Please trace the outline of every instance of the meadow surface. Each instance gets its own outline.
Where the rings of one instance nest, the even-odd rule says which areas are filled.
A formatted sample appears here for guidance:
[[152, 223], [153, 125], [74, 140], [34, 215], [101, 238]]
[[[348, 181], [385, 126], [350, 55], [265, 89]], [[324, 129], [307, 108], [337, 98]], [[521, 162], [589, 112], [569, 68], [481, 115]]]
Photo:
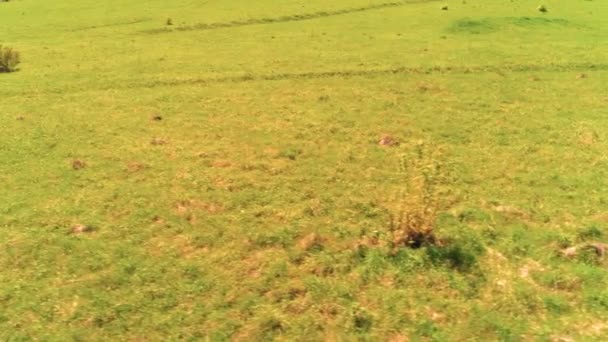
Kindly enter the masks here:
[[[423, 341], [496, 340], [587, 341], [608, 339], [608, 262], [591, 251], [565, 258], [560, 252], [569, 247], [608, 242], [608, 3], [604, 1], [545, 1], [548, 13], [539, 13], [537, 1], [449, 1], [445, 11], [441, 1], [341, 0], [330, 1], [144, 0], [13, 0], [0, 3], [0, 43], [21, 51], [22, 61], [17, 72], [0, 74], [0, 341], [103, 341], [229, 340], [340, 341], [358, 340]], [[383, 243], [407, 180], [399, 165], [420, 145], [428, 146], [446, 171], [435, 232], [445, 243], [435, 246], [389, 248]], [[382, 136], [390, 136], [399, 145], [379, 145]]]

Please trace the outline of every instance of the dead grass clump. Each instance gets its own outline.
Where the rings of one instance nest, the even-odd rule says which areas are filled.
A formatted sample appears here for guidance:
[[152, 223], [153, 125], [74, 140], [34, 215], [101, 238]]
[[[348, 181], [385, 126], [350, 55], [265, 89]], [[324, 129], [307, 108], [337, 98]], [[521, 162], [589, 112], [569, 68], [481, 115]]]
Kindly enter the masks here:
[[0, 43], [0, 73], [4, 73], [13, 72], [17, 70], [17, 66], [20, 62], [20, 54], [12, 48], [3, 46]]
[[420, 92], [426, 92], [432, 89], [432, 86], [428, 84], [424, 83], [419, 83], [417, 86], [417, 90]]
[[593, 242], [591, 243], [586, 243], [562, 249], [560, 252], [561, 255], [568, 258], [572, 258], [577, 256], [583, 251], [590, 251], [594, 253], [599, 259], [603, 259], [606, 254], [608, 250], [608, 245], [603, 243]]
[[447, 179], [447, 175], [438, 157], [439, 151], [435, 146], [419, 141], [414, 147], [413, 152], [403, 155], [401, 161], [401, 170], [404, 176], [403, 188], [394, 208], [390, 214], [390, 230], [393, 238], [392, 243], [395, 248], [402, 246], [406, 247], [417, 248], [427, 245], [442, 245], [442, 241], [436, 236], [435, 225], [439, 212], [443, 210], [446, 205], [446, 198], [441, 186]]
[[127, 171], [134, 173], [145, 169], [146, 167], [146, 165], [141, 163], [135, 162], [131, 162], [127, 164]]
[[322, 237], [315, 233], [310, 233], [299, 240], [297, 244], [298, 248], [302, 251], [309, 251], [316, 248], [321, 248], [323, 242]]
[[591, 124], [584, 122], [577, 124], [576, 129], [576, 135], [578, 139], [579, 144], [587, 146], [591, 146], [599, 142], [600, 138], [599, 134], [597, 132]]
[[381, 146], [385, 146], [392, 147], [397, 146], [399, 145], [399, 141], [393, 137], [389, 135], [383, 135], [379, 141], [378, 144]]
[[79, 159], [76, 159], [72, 161], [72, 168], [75, 170], [80, 170], [86, 167], [86, 163], [83, 161]]
[[206, 202], [197, 200], [182, 200], [177, 202], [175, 206], [175, 210], [179, 216], [183, 216], [190, 217], [193, 212], [199, 212], [207, 214], [216, 214], [222, 212], [224, 209], [221, 204], [213, 203]]
[[81, 224], [77, 224], [73, 226], [70, 231], [72, 234], [77, 235], [85, 233], [90, 233], [94, 231], [95, 229], [94, 227], [87, 225]]
[[150, 143], [153, 145], [158, 146], [167, 144], [167, 141], [161, 138], [153, 138]]
[[227, 168], [232, 166], [232, 164], [230, 161], [221, 159], [222, 160], [216, 160], [212, 162], [211, 166], [215, 168]]

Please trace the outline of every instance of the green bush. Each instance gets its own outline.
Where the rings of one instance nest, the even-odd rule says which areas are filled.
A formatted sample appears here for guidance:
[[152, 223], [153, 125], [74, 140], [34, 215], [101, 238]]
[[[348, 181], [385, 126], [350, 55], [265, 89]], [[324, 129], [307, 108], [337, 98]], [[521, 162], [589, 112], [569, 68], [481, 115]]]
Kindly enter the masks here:
[[0, 73], [5, 72], [13, 72], [17, 70], [16, 68], [20, 61], [20, 54], [11, 47], [5, 47], [0, 44]]

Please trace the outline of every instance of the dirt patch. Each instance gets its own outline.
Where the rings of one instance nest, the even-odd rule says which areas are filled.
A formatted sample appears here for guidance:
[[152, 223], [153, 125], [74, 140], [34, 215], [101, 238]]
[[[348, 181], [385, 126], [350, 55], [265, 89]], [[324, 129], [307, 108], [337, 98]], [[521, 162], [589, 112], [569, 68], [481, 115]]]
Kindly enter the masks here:
[[389, 135], [386, 134], [382, 136], [378, 143], [380, 146], [393, 147], [397, 146], [399, 145], [399, 141], [395, 138]]
[[70, 233], [76, 235], [84, 234], [87, 233], [91, 233], [95, 231], [95, 228], [91, 226], [82, 224], [77, 224], [73, 226], [72, 226], [70, 230]]
[[73, 160], [71, 164], [72, 164], [72, 168], [75, 170], [80, 170], [85, 168], [86, 167], [86, 163], [82, 160], [78, 159], [74, 159], [76, 160]]
[[144, 164], [135, 162], [132, 162], [127, 164], [127, 171], [131, 172], [132, 173], [138, 172], [143, 170], [148, 167]]
[[182, 200], [175, 205], [175, 209], [179, 216], [183, 216], [194, 211], [199, 211], [204, 212], [210, 214], [215, 214], [223, 211], [225, 209], [220, 204], [205, 202], [197, 200]]
[[162, 145], [166, 145], [167, 143], [167, 141], [161, 138], [153, 138], [150, 143], [153, 145], [158, 146]]
[[308, 251], [322, 246], [323, 240], [321, 236], [315, 233], [310, 233], [298, 241], [297, 246], [301, 251]]
[[209, 248], [205, 246], [200, 246], [195, 243], [191, 237], [183, 234], [180, 234], [175, 236], [167, 238], [168, 237], [157, 237], [150, 241], [150, 250], [152, 255], [156, 256], [160, 256], [166, 253], [177, 252], [180, 257], [186, 259], [191, 259], [209, 252]]
[[227, 168], [232, 166], [232, 164], [230, 161], [221, 159], [222, 160], [216, 160], [211, 163], [211, 166], [215, 168]]
[[564, 249], [560, 250], [560, 254], [565, 257], [570, 258], [576, 257], [580, 251], [584, 250], [588, 250], [593, 251], [601, 260], [605, 256], [608, 251], [608, 245], [603, 243], [595, 242], [591, 243], [587, 243], [569, 247]]

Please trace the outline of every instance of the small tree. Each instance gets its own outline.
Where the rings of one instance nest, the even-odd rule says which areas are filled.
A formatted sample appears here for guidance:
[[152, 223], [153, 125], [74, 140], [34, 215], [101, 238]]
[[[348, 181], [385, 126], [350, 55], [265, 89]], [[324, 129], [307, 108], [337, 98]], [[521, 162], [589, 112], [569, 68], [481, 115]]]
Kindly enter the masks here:
[[11, 47], [5, 47], [0, 44], [0, 73], [15, 72], [17, 66], [20, 62], [20, 54]]

